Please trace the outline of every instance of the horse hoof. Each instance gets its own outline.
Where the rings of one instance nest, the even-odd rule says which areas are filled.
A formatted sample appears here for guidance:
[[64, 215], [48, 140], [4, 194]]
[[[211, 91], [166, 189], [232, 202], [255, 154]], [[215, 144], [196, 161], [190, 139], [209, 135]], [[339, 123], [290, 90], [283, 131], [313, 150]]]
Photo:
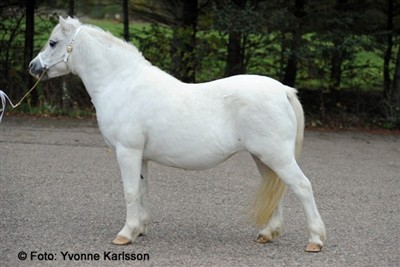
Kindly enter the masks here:
[[117, 236], [112, 242], [113, 244], [118, 245], [126, 245], [130, 243], [131, 241], [125, 237], [121, 236]]
[[258, 243], [268, 243], [272, 241], [267, 237], [264, 235], [260, 235], [262, 234], [258, 235], [256, 239], [254, 241]]
[[305, 249], [306, 252], [320, 252], [322, 249], [322, 245], [317, 244], [313, 243], [309, 243]]

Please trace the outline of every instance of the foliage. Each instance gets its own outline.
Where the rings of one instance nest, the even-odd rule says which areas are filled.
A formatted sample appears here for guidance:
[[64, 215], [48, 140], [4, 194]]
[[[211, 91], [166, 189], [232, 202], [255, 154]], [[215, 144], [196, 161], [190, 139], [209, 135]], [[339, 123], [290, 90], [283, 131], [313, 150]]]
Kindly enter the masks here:
[[156, 24], [151, 24], [151, 26], [149, 27], [134, 31], [134, 38], [138, 43], [138, 49], [142, 52], [146, 59], [153, 63], [157, 61], [156, 65], [160, 68], [170, 73], [171, 60], [171, 56], [170, 45], [172, 38], [172, 33], [171, 28]]

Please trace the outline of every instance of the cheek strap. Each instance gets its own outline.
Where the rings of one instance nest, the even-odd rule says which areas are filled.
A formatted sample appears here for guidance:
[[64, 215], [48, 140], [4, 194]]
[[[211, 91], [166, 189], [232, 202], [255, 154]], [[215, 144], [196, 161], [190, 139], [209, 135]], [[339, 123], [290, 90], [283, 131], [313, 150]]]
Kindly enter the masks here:
[[62, 62], [67, 63], [69, 56], [73, 49], [73, 45], [75, 40], [82, 28], [82, 26], [80, 26], [75, 32], [75, 33], [69, 45], [67, 45], [66, 50], [66, 51], [61, 57], [61, 58], [50, 64], [47, 64], [43, 61], [42, 56], [43, 51], [38, 54], [38, 58], [41, 65], [42, 69], [46, 71], [55, 65], [56, 65]]

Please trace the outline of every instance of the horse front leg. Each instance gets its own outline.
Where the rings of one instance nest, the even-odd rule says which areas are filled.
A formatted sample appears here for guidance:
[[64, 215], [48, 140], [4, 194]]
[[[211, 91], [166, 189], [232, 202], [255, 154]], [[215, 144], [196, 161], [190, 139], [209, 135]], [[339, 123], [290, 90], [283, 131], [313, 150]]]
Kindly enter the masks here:
[[117, 157], [120, 168], [123, 184], [124, 194], [127, 208], [126, 217], [126, 222], [123, 228], [112, 242], [117, 245], [125, 245], [135, 241], [139, 235], [145, 233], [148, 219], [146, 208], [143, 205], [143, 198], [141, 195], [142, 191], [140, 185], [143, 175], [141, 175], [142, 155], [143, 151], [124, 147], [117, 147], [116, 150]]

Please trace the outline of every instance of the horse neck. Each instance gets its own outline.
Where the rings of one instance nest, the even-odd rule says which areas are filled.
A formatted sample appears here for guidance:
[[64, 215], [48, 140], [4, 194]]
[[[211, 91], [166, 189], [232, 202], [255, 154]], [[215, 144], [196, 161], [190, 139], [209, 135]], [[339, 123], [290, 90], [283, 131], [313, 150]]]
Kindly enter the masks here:
[[128, 72], [131, 77], [139, 74], [141, 68], [150, 65], [144, 58], [136, 48], [114, 37], [107, 33], [97, 29], [84, 26], [77, 41], [74, 46], [74, 50], [71, 55], [70, 67], [73, 73], [77, 74], [82, 80], [88, 92], [93, 99], [107, 87], [111, 82], [107, 80], [116, 80], [120, 77]]

